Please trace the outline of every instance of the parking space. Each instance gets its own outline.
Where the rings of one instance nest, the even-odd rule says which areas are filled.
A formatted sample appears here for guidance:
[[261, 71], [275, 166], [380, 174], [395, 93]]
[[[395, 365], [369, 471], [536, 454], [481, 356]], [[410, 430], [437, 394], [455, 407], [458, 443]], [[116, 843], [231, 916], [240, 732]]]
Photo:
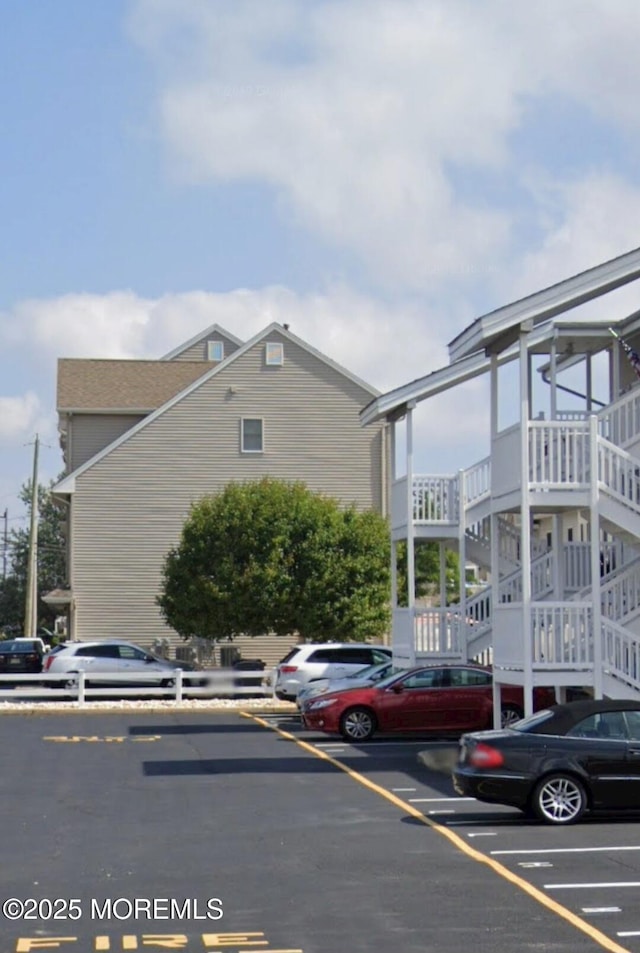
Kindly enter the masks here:
[[423, 813], [427, 821], [447, 832], [451, 843], [469, 854], [481, 855], [497, 877], [514, 882], [544, 902], [547, 909], [569, 922], [573, 919], [578, 928], [606, 949], [640, 951], [640, 813], [620, 816], [612, 814], [586, 818], [582, 823], [564, 828], [546, 826], [510, 808], [487, 804], [455, 795], [447, 767], [455, 756], [456, 742], [449, 740], [375, 738], [368, 742], [354, 745], [302, 730], [296, 720], [276, 715], [271, 722], [335, 759]]
[[[301, 730], [299, 720], [288, 715], [219, 713], [17, 715], [0, 719], [0, 742], [6, 758], [0, 778], [0, 804], [9, 823], [2, 825], [2, 900], [77, 900], [82, 917], [53, 920], [45, 907], [36, 908], [36, 919], [1, 919], [0, 932], [5, 950], [26, 953], [38, 949], [107, 951], [162, 949], [328, 953], [378, 951], [457, 953], [471, 943], [479, 953], [509, 953], [517, 949], [550, 949], [564, 953], [599, 949], [640, 951], [635, 881], [640, 881], [640, 832], [632, 821], [599, 820], [556, 831], [525, 819], [517, 812], [461, 800], [454, 795], [448, 774], [417, 761], [426, 740], [377, 739], [357, 746]], [[429, 743], [436, 767], [452, 748], [451, 742]]]

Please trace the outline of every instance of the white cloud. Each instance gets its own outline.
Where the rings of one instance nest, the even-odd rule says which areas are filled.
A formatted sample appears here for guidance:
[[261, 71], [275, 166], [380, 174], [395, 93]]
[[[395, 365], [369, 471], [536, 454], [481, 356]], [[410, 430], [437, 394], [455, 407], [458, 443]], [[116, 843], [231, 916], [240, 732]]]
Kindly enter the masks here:
[[340, 286], [323, 293], [298, 294], [286, 288], [275, 286], [256, 290], [242, 289], [226, 293], [193, 292], [146, 299], [129, 292], [116, 292], [106, 295], [65, 295], [54, 299], [21, 301], [12, 312], [0, 313], [0, 340], [17, 352], [27, 353], [35, 365], [46, 366], [50, 377], [54, 374], [56, 357], [132, 358], [158, 358], [215, 322], [246, 341], [273, 321], [290, 324], [291, 331], [377, 388], [386, 389], [404, 382], [407, 376], [421, 376], [446, 362], [446, 353], [423, 307], [410, 303], [388, 305]]
[[[636, 96], [640, 75], [637, 53], [637, 3], [631, 0], [605, 5], [595, 0], [543, 0], [535, 5], [489, 0], [481, 5], [466, 0], [350, 0], [309, 4], [306, 0], [220, 0], [214, 6], [204, 0], [138, 0], [132, 5], [131, 34], [143, 45], [160, 71], [159, 118], [172, 155], [195, 180], [249, 180], [271, 184], [296, 220], [335, 245], [358, 255], [378, 281], [395, 288], [426, 290], [477, 283], [511, 253], [517, 210], [483, 195], [481, 186], [463, 197], [456, 177], [482, 169], [518, 183], [520, 171], [513, 155], [512, 137], [526, 121], [530, 105], [562, 98], [609, 125], [636, 124]], [[530, 159], [532, 167], [553, 168], [554, 141], [548, 141]], [[596, 261], [582, 261], [578, 270]]]
[[39, 397], [31, 390], [22, 396], [0, 396], [0, 443], [12, 441], [33, 439], [33, 433], [43, 429], [48, 432], [50, 428], [45, 424], [45, 411], [41, 404]]

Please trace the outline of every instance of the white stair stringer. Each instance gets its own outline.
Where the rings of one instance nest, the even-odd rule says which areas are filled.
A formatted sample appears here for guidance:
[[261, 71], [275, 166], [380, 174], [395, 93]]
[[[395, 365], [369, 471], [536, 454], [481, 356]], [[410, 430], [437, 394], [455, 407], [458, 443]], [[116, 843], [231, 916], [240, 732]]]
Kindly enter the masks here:
[[[620, 624], [628, 623], [640, 614], [640, 556], [639, 555], [600, 579], [600, 590], [601, 612], [603, 617]], [[588, 586], [577, 592], [572, 596], [572, 600], [580, 602], [589, 602], [592, 597], [592, 588]]]

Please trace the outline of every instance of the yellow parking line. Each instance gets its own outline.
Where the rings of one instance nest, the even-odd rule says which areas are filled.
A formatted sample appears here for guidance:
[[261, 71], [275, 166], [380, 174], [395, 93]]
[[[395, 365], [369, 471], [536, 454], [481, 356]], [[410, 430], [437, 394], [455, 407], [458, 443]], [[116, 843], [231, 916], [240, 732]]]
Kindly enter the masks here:
[[520, 889], [542, 905], [575, 927], [611, 953], [630, 953], [629, 949], [622, 946], [565, 907], [549, 897], [543, 892], [492, 858], [476, 850], [453, 831], [426, 816], [410, 804], [329, 755], [323, 751], [253, 714], [246, 711], [239, 714], [275, 732], [285, 739], [293, 742], [306, 751], [331, 764], [365, 787], [381, 796], [444, 837], [453, 845], [472, 859], [489, 867], [500, 876]]

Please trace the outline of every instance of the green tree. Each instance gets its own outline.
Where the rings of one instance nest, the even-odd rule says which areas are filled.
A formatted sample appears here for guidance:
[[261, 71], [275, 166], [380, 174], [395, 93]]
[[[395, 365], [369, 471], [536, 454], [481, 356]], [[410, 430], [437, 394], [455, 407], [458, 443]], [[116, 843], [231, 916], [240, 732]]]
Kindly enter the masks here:
[[[440, 596], [440, 565], [439, 542], [418, 542], [415, 547], [415, 598], [429, 595]], [[457, 552], [447, 549], [445, 555], [445, 577], [447, 598], [449, 602], [458, 602], [460, 581], [459, 570], [459, 558]], [[398, 545], [397, 554], [397, 570], [398, 600], [400, 605], [407, 605], [407, 554], [406, 543], [402, 542]]]
[[341, 507], [338, 501], [310, 491], [304, 484], [265, 478], [259, 481], [229, 484], [220, 494], [206, 497], [194, 504], [184, 525], [180, 541], [165, 557], [161, 591], [157, 601], [166, 622], [186, 639], [195, 635], [217, 640], [270, 632], [279, 635], [299, 634], [302, 638], [323, 641], [334, 639], [364, 640], [381, 636], [389, 626], [389, 541], [387, 521], [374, 512]]
[[[53, 500], [51, 489], [56, 481], [52, 481], [48, 486], [38, 485], [38, 595], [42, 596], [52, 589], [66, 584], [66, 571], [65, 514]], [[8, 534], [8, 571], [6, 577], [0, 581], [0, 625], [22, 628], [25, 612], [29, 542], [29, 525], [23, 528], [15, 529]], [[51, 629], [58, 611], [38, 598], [38, 621]], [[21, 487], [19, 497], [26, 506], [31, 504], [31, 480]]]

